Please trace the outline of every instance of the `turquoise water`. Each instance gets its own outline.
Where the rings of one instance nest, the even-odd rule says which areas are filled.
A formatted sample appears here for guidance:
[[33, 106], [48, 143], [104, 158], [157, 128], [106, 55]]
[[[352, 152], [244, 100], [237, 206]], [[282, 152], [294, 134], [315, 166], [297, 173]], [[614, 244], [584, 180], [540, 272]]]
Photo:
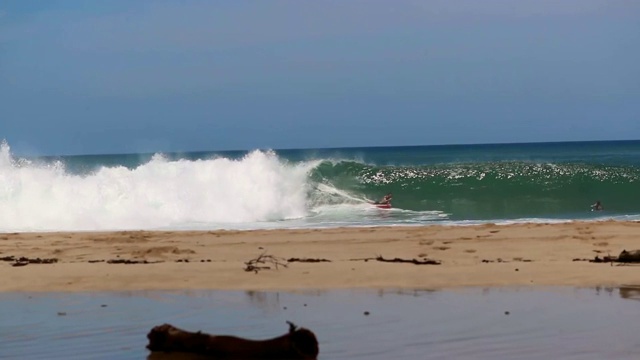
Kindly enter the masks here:
[[503, 289], [472, 289], [453, 291], [322, 291], [299, 293], [261, 292], [189, 291], [170, 293], [154, 292], [56, 294], [0, 294], [0, 359], [153, 359], [145, 348], [147, 332], [154, 326], [167, 323], [192, 331], [202, 330], [209, 333], [237, 335], [258, 340], [278, 336], [287, 331], [286, 320], [307, 328], [317, 334], [320, 350], [319, 359], [431, 359], [517, 360], [542, 359], [572, 359], [589, 360], [638, 358], [640, 324], [635, 320], [640, 311], [637, 288], [556, 289], [507, 288]]
[[[0, 231], [61, 230], [263, 228], [323, 227], [359, 225], [413, 225], [447, 223], [564, 221], [575, 219], [640, 219], [640, 141], [550, 143], [283, 150], [64, 156], [25, 158], [13, 155], [5, 142], [0, 151]], [[368, 205], [388, 192], [393, 192], [393, 210], [381, 210]], [[597, 200], [603, 201], [605, 212], [591, 212], [589, 206]]]

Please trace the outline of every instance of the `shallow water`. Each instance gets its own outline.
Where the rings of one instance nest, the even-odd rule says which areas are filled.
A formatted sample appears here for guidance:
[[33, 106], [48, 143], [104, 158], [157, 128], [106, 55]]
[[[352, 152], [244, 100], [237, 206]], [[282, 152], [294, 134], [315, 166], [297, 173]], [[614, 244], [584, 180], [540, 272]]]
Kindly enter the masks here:
[[215, 291], [94, 293], [0, 294], [0, 359], [69, 359], [147, 359], [146, 334], [155, 325], [169, 323], [187, 330], [256, 338], [274, 337], [287, 332], [286, 320], [314, 331], [320, 343], [320, 359], [621, 359], [637, 359], [640, 352], [640, 300], [640, 288], [608, 288], [586, 289], [562, 288], [494, 288], [438, 291], [348, 290], [295, 293], [281, 292], [237, 292]]

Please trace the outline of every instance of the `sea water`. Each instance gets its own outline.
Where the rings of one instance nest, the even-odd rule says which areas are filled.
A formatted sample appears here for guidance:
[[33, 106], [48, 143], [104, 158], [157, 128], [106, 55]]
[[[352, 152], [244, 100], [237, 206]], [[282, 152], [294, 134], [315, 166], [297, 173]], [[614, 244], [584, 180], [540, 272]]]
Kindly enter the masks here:
[[[261, 149], [244, 151], [56, 156], [24, 157], [13, 154], [5, 141], [0, 146], [0, 232], [25, 231], [76, 231], [142, 229], [247, 229], [352, 226], [499, 223], [613, 219], [640, 220], [640, 141], [550, 143], [277, 150]], [[389, 192], [393, 193], [393, 209], [379, 209], [369, 204]], [[606, 210], [599, 212], [590, 212], [590, 204], [601, 200]]]

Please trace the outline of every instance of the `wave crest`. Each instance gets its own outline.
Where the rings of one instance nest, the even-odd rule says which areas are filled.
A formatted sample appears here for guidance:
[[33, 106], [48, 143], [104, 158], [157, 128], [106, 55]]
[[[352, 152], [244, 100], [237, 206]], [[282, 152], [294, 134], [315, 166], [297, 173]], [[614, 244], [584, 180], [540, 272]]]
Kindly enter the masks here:
[[44, 230], [89, 230], [159, 228], [201, 223], [243, 223], [301, 218], [307, 215], [307, 174], [314, 165], [310, 163], [292, 164], [282, 160], [272, 151], [252, 151], [240, 159], [218, 158], [202, 160], [184, 160], [170, 161], [158, 153], [148, 162], [133, 168], [122, 166], [103, 166], [88, 174], [78, 175], [65, 170], [64, 163], [57, 161], [42, 164], [32, 163], [21, 163], [11, 156], [8, 145], [3, 144], [0, 153], [0, 229], [13, 231]]

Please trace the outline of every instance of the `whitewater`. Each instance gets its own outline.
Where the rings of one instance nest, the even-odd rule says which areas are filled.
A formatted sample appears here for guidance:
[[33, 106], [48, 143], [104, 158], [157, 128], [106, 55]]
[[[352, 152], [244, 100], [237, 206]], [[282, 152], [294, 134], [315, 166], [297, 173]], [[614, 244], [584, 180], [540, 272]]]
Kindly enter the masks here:
[[154, 154], [151, 160], [133, 168], [122, 166], [101, 166], [87, 174], [76, 174], [68, 172], [63, 161], [41, 161], [13, 157], [9, 145], [5, 142], [0, 147], [0, 231], [83, 231], [149, 229], [236, 229], [273, 228], [311, 225], [302, 220], [317, 217], [316, 225], [321, 225], [322, 221], [341, 223], [337, 220], [350, 213], [373, 210], [364, 200], [324, 184], [311, 185], [307, 178], [320, 161], [310, 161], [294, 163], [281, 159], [272, 151], [252, 151], [238, 159], [215, 157], [204, 160], [169, 160], [161, 154]]
[[[476, 145], [445, 147], [415, 147], [293, 150], [257, 150], [237, 152], [206, 152], [179, 154], [144, 154], [22, 157], [12, 154], [9, 143], [0, 144], [0, 232], [59, 231], [255, 229], [314, 227], [447, 224], [462, 225], [489, 222], [501, 223], [617, 219], [640, 219], [640, 169], [638, 162], [640, 144], [636, 142], [551, 145]], [[390, 191], [394, 193], [393, 210], [377, 209], [369, 203]], [[588, 211], [589, 202], [601, 198], [607, 211], [598, 214]]]
[[130, 170], [123, 166], [103, 167], [87, 175], [75, 175], [67, 172], [62, 162], [40, 163], [32, 161], [16, 161], [11, 155], [8, 145], [4, 144], [0, 150], [0, 229], [8, 231], [59, 230], [96, 230], [169, 228], [195, 226], [207, 224], [216, 225], [293, 219], [307, 217], [306, 200], [306, 176], [313, 164], [290, 165], [282, 162], [271, 152], [254, 151], [240, 160], [224, 159], [167, 161], [162, 155], [155, 155], [151, 161]]

